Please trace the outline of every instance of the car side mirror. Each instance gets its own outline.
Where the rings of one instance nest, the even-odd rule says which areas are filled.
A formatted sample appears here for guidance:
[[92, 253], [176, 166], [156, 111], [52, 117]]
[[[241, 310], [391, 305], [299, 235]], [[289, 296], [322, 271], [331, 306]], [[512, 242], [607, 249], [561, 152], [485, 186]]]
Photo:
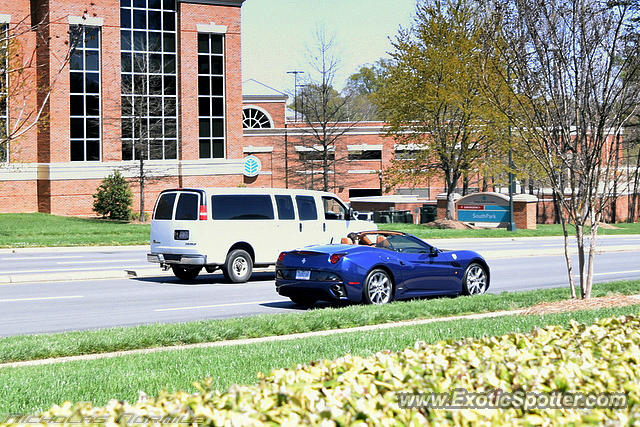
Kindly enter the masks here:
[[356, 219], [357, 214], [350, 206], [347, 211], [347, 220], [351, 220]]
[[436, 257], [439, 253], [440, 251], [435, 247], [431, 247], [429, 254], [430, 257]]

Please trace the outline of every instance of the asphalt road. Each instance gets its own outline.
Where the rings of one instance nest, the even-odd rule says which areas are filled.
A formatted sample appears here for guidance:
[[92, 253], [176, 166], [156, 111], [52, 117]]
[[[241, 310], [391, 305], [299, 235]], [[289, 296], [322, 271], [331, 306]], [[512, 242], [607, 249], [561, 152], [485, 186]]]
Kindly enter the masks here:
[[[220, 274], [203, 274], [192, 284], [181, 284], [170, 274], [163, 273], [156, 267], [157, 276], [63, 281], [43, 281], [0, 285], [0, 336], [79, 330], [160, 322], [175, 322], [244, 316], [262, 313], [299, 312], [299, 308], [275, 293], [272, 271], [256, 273], [250, 282], [245, 284], [226, 284]], [[492, 271], [491, 292], [514, 291], [567, 286], [566, 269], [559, 239], [540, 238], [509, 240], [449, 240], [436, 242], [439, 246], [454, 249], [465, 247], [477, 250], [486, 256]], [[149, 269], [145, 259], [146, 250], [139, 248], [127, 249], [100, 249], [89, 252], [78, 250], [46, 250], [11, 253], [0, 252], [0, 276], [9, 274], [54, 273], [72, 274], [129, 269]], [[617, 236], [599, 240], [599, 247], [606, 251], [596, 257], [595, 281], [605, 281], [627, 279], [640, 279], [640, 236]]]

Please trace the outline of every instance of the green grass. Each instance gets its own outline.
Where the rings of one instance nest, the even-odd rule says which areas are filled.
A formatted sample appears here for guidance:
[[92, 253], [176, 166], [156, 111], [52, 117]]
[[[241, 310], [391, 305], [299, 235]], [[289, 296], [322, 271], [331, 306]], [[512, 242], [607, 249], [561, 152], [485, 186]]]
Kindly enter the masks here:
[[[391, 230], [395, 230], [409, 233], [421, 238], [429, 239], [452, 238], [474, 238], [527, 237], [558, 236], [562, 236], [562, 227], [558, 224], [538, 224], [536, 230], [531, 230], [519, 229], [513, 232], [502, 229], [475, 229], [461, 230], [439, 229], [428, 227], [424, 225], [406, 224], [394, 223], [392, 224], [377, 224], [379, 229]], [[600, 228], [598, 235], [640, 234], [640, 223], [620, 223], [614, 225], [620, 229], [608, 229]], [[573, 235], [572, 227], [569, 234]]]
[[112, 221], [95, 218], [91, 219], [57, 216], [40, 213], [31, 213], [27, 214], [0, 214], [0, 247], [30, 247], [47, 246], [132, 245], [149, 243], [149, 224], [132, 224], [120, 221]]
[[381, 350], [401, 350], [420, 340], [431, 343], [441, 340], [468, 337], [495, 336], [513, 332], [528, 332], [534, 327], [552, 324], [567, 325], [571, 319], [584, 323], [591, 323], [597, 318], [638, 313], [640, 306], [634, 306], [538, 316], [510, 316], [501, 318], [453, 321], [376, 331], [356, 332], [282, 342], [272, 342], [215, 348], [171, 351], [142, 355], [131, 355], [108, 359], [72, 362], [51, 365], [0, 369], [0, 413], [28, 413], [45, 409], [68, 400], [73, 402], [89, 401], [96, 405], [105, 405], [111, 398], [136, 401], [139, 389], [154, 397], [162, 388], [170, 392], [181, 390], [194, 392], [193, 381], [212, 376], [214, 388], [223, 391], [233, 384], [255, 384], [258, 372], [267, 373], [272, 369], [290, 367], [320, 359], [332, 359], [348, 353], [365, 356]]
[[[353, 327], [399, 321], [515, 309], [531, 306], [541, 302], [561, 300], [569, 297], [569, 290], [564, 288], [549, 289], [466, 297], [427, 299], [395, 302], [384, 306], [353, 305], [344, 307], [318, 309], [297, 313], [277, 314], [173, 324], [158, 324], [87, 331], [79, 331], [51, 334], [14, 336], [0, 339], [0, 362], [18, 361], [125, 350], [268, 336]], [[640, 280], [593, 284], [593, 297], [615, 293], [624, 294], [640, 294]]]

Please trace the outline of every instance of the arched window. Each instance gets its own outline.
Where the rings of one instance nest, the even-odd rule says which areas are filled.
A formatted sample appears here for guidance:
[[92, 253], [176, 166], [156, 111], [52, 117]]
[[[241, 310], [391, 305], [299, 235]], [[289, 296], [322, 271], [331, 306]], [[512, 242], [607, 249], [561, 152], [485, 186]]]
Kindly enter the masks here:
[[243, 128], [248, 129], [273, 128], [273, 127], [270, 119], [266, 113], [254, 107], [247, 107], [243, 109]]

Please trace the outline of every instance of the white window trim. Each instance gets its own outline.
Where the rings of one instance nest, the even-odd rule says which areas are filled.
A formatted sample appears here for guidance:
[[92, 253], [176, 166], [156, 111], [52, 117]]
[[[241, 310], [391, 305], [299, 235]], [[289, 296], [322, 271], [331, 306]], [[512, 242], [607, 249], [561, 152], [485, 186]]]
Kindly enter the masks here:
[[270, 123], [272, 130], [275, 126], [274, 122], [270, 114], [265, 109], [253, 104], [247, 104], [242, 106], [243, 111], [246, 109], [255, 109], [261, 112], [266, 116]]
[[[313, 147], [303, 146], [299, 146], [295, 145], [295, 151], [298, 152], [320, 152], [324, 151], [322, 145], [314, 145]], [[326, 150], [330, 152], [335, 152], [335, 146], [334, 146], [326, 148], [328, 149]]]
[[197, 32], [203, 33], [222, 34], [226, 34], [227, 32], [227, 26], [223, 25], [218, 25], [213, 22], [212, 22], [208, 24], [196, 24], [196, 28]]
[[359, 144], [357, 145], [347, 145], [347, 151], [382, 151], [384, 145], [380, 144]]
[[104, 18], [100, 17], [75, 16], [74, 16], [68, 16], [68, 23], [71, 25], [97, 26], [102, 27], [104, 24]]
[[425, 150], [429, 149], [428, 145], [424, 144], [418, 144], [413, 143], [409, 144], [395, 144], [394, 147], [395, 150], [408, 150], [412, 151], [417, 150]]
[[243, 147], [243, 153], [269, 153], [273, 152], [274, 147], [272, 146], [245, 146], [247, 147]]
[[9, 24], [11, 20], [11, 15], [9, 14], [0, 14], [0, 24]]

